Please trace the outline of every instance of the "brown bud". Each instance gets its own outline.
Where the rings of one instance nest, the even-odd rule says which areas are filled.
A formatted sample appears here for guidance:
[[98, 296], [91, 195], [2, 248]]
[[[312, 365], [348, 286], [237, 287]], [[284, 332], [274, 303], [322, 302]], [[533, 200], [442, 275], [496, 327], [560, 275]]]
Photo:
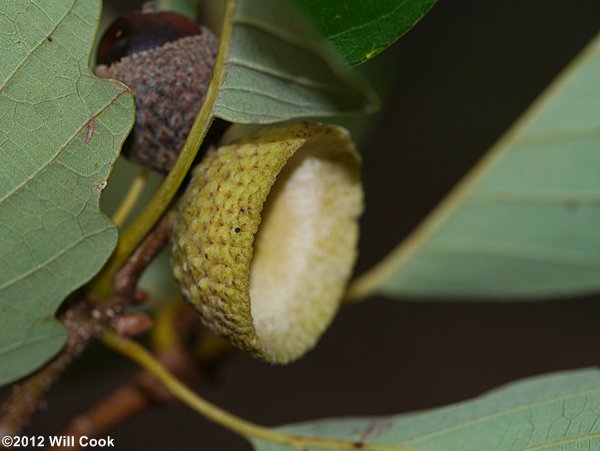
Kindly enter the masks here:
[[218, 48], [218, 40], [207, 28], [197, 25], [184, 16], [174, 13], [149, 13], [135, 12], [122, 16], [113, 23], [102, 37], [98, 50], [98, 64], [95, 72], [99, 77], [117, 79], [132, 89], [136, 102], [136, 125], [124, 152], [131, 160], [162, 172], [168, 172], [176, 159], [200, 108], [210, 82]]
[[114, 321], [113, 326], [117, 334], [125, 336], [135, 336], [140, 335], [150, 330], [153, 325], [153, 321], [146, 313], [140, 312], [130, 312], [118, 317]]

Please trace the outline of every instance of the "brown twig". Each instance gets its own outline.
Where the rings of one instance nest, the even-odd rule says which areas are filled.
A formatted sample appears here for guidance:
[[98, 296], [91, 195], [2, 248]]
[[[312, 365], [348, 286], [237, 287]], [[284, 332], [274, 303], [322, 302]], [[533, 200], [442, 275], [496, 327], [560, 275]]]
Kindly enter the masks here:
[[104, 431], [110, 430], [113, 426], [122, 422], [140, 412], [146, 409], [149, 403], [149, 397], [138, 387], [134, 385], [122, 387], [111, 394], [96, 406], [85, 414], [77, 417], [63, 434], [67, 436], [73, 436], [75, 447], [68, 446], [60, 446], [50, 449], [53, 451], [74, 451], [77, 447], [80, 438], [84, 436], [93, 437], [100, 435]]
[[[74, 443], [78, 443], [81, 436], [94, 437], [103, 435], [117, 425], [123, 423], [152, 406], [174, 401], [176, 399], [149, 373], [143, 370], [135, 378], [134, 382], [119, 388], [95, 406], [73, 420], [62, 434], [68, 436], [75, 436]], [[173, 350], [167, 354], [160, 355], [158, 359], [174, 374], [181, 380], [190, 384], [197, 384], [200, 379], [199, 374], [190, 354], [179, 350]], [[55, 447], [50, 451], [72, 451], [78, 448], [68, 447]]]
[[[79, 437], [86, 436], [91, 437], [103, 435], [115, 426], [124, 422], [154, 405], [173, 401], [175, 399], [153, 375], [146, 371], [141, 371], [132, 383], [119, 388], [95, 406], [72, 421], [62, 435], [75, 437], [74, 443], [79, 443]], [[168, 348], [161, 349], [157, 354], [158, 360], [173, 374], [183, 381], [190, 384], [196, 384], [200, 382], [200, 377], [197, 366], [193, 357], [187, 349], [185, 344], [196, 328], [196, 320], [190, 321], [187, 315], [191, 310], [186, 311], [174, 318], [173, 322], [181, 326], [176, 328], [178, 341]], [[56, 447], [51, 451], [73, 451], [73, 447]]]
[[115, 294], [126, 299], [133, 299], [138, 281], [143, 271], [163, 247], [168, 243], [171, 230], [168, 218], [164, 217], [146, 237], [121, 268], [115, 277], [113, 285]]
[[0, 437], [6, 435], [18, 435], [24, 428], [43, 402], [47, 393], [68, 365], [78, 358], [86, 347], [107, 328], [112, 326], [113, 320], [122, 314], [127, 306], [135, 297], [135, 291], [139, 277], [147, 265], [169, 240], [169, 224], [164, 218], [143, 241], [116, 276], [114, 294], [111, 298], [100, 301], [84, 298], [66, 309], [59, 317], [68, 330], [68, 341], [62, 351], [51, 361], [34, 374], [13, 386], [11, 394], [0, 409]]
[[38, 409], [46, 394], [67, 366], [77, 359], [82, 352], [102, 331], [122, 308], [122, 303], [117, 299], [108, 300], [100, 307], [95, 306], [87, 299], [68, 308], [60, 318], [68, 329], [69, 337], [66, 345], [58, 356], [33, 375], [13, 386], [10, 396], [0, 410], [0, 436], [9, 435], [19, 435], [31, 417]]

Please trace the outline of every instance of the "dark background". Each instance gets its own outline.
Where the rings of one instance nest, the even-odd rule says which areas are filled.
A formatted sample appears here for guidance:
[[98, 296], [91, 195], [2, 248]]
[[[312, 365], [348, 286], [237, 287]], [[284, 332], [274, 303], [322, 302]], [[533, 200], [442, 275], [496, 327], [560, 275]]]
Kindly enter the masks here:
[[[600, 343], [600, 305], [595, 298], [518, 304], [397, 301], [378, 297], [343, 309], [316, 349], [296, 363], [285, 367], [273, 367], [254, 360], [243, 352], [235, 352], [218, 367], [213, 380], [197, 388], [204, 397], [237, 414], [261, 424], [274, 425], [322, 417], [357, 415], [383, 415], [442, 405], [475, 396], [502, 383], [539, 373], [598, 364]], [[371, 139], [363, 147], [367, 211], [363, 219], [359, 272], [371, 266], [412, 229], [479, 157], [499, 137], [541, 91], [597, 32], [600, 21], [599, 0], [443, 0], [412, 30], [382, 56], [396, 84]], [[118, 450], [247, 450], [251, 447], [233, 434], [209, 422], [180, 404], [153, 408], [112, 431]], [[73, 418], [136, 372], [136, 367], [97, 345], [66, 374], [49, 399], [49, 409], [36, 416], [30, 433], [57, 434]]]

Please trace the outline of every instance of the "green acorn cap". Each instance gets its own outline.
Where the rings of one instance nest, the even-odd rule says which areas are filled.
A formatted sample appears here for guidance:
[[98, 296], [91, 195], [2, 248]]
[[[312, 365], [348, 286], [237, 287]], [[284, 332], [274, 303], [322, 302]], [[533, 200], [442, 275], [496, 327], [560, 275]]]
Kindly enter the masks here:
[[360, 159], [346, 131], [336, 126], [301, 123], [283, 128], [268, 129], [208, 153], [202, 163], [195, 168], [192, 180], [180, 202], [174, 218], [172, 269], [185, 297], [198, 311], [205, 325], [215, 333], [229, 337], [234, 344], [269, 362], [286, 363], [296, 359], [312, 348], [334, 317], [351, 273], [357, 254], [358, 218], [362, 211], [363, 196], [359, 173]]

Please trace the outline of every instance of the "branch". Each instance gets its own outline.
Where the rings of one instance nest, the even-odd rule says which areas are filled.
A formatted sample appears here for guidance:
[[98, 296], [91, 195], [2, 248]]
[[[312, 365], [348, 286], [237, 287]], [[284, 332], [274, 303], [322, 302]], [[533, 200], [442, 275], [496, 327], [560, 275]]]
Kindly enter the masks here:
[[63, 435], [76, 437], [74, 439], [75, 446], [60, 446], [51, 449], [51, 451], [73, 451], [78, 448], [79, 439], [83, 436], [93, 437], [101, 435], [105, 431], [133, 416], [140, 412], [144, 411], [149, 404], [150, 398], [141, 390], [136, 385], [126, 386], [116, 391], [95, 407], [85, 414], [78, 417], [72, 422]]
[[13, 386], [10, 396], [0, 410], [0, 435], [16, 435], [20, 434], [33, 415], [39, 408], [47, 393], [68, 365], [78, 358], [86, 347], [108, 326], [113, 318], [121, 312], [124, 306], [120, 299], [112, 298], [95, 307], [93, 301], [86, 299], [70, 307], [59, 318], [68, 329], [68, 342], [58, 356], [33, 375], [23, 381]]
[[[135, 378], [133, 382], [117, 389], [101, 402], [73, 420], [62, 434], [77, 437], [74, 443], [79, 443], [78, 438], [82, 436], [94, 437], [103, 435], [115, 426], [128, 420], [152, 406], [176, 400], [153, 375], [147, 371], [141, 371]], [[153, 331], [159, 328], [161, 322], [173, 332], [172, 337], [168, 344], [159, 348], [155, 357], [176, 376], [190, 384], [197, 384], [202, 381], [194, 357], [187, 349], [186, 344], [197, 328], [198, 317], [191, 315], [191, 308], [181, 309], [179, 303], [173, 302], [159, 310]], [[66, 451], [74, 449], [57, 447], [51, 451]]]
[[[79, 438], [83, 436], [92, 437], [102, 436], [116, 426], [123, 423], [152, 406], [171, 402], [175, 399], [160, 383], [152, 374], [146, 371], [140, 371], [133, 382], [117, 389], [98, 404], [83, 414], [77, 417], [70, 423], [62, 434], [75, 437], [74, 443], [79, 443]], [[163, 365], [187, 383], [197, 385], [200, 381], [200, 376], [192, 356], [182, 348], [178, 348], [159, 354], [157, 358]], [[53, 447], [51, 451], [73, 451], [74, 447]]]
[[38, 410], [48, 392], [68, 365], [78, 358], [87, 346], [101, 335], [103, 331], [112, 326], [114, 321], [122, 315], [127, 305], [135, 299], [135, 289], [142, 271], [168, 241], [169, 235], [168, 221], [164, 218], [144, 240], [118, 273], [115, 279], [114, 296], [101, 301], [85, 298], [66, 309], [59, 317], [68, 330], [68, 341], [62, 351], [51, 361], [30, 377], [13, 386], [10, 396], [0, 409], [0, 435], [18, 435], [29, 422], [34, 413]]
[[124, 264], [116, 275], [113, 284], [114, 293], [118, 296], [125, 299], [134, 299], [137, 283], [144, 270], [153, 259], [164, 247], [169, 241], [171, 230], [167, 217], [164, 217], [146, 237]]

